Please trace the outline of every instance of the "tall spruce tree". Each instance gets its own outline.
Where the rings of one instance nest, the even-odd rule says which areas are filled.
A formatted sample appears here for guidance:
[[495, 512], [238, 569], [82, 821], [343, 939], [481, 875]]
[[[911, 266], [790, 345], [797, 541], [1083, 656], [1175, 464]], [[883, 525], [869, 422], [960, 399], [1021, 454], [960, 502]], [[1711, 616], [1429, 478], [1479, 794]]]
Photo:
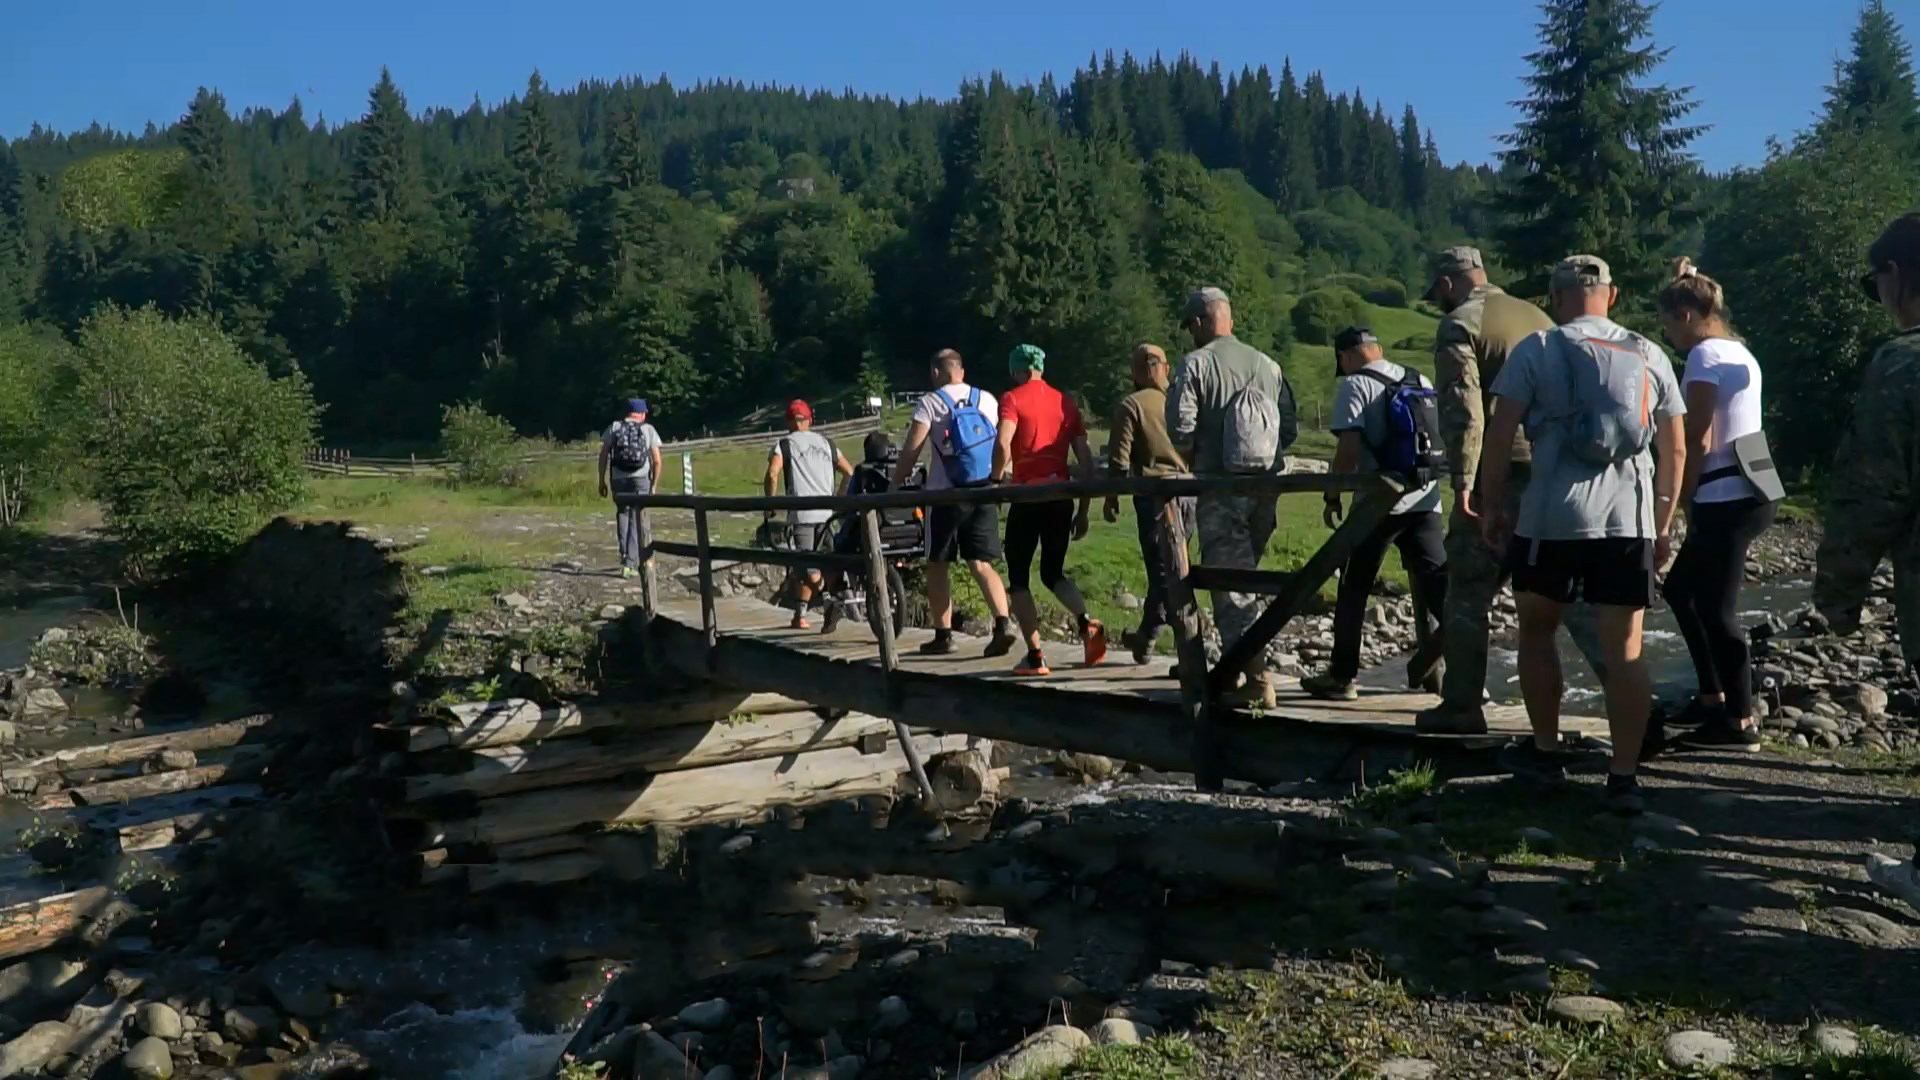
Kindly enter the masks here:
[[1539, 49], [1527, 57], [1533, 72], [1525, 78], [1530, 96], [1516, 103], [1523, 116], [1501, 155], [1506, 183], [1495, 198], [1502, 217], [1495, 234], [1507, 263], [1522, 274], [1524, 283], [1539, 288], [1545, 269], [1568, 253], [1591, 253], [1608, 259], [1629, 284], [1647, 288], [1656, 280], [1665, 245], [1683, 222], [1694, 164], [1686, 149], [1703, 129], [1679, 123], [1696, 108], [1688, 90], [1642, 83], [1668, 53], [1649, 42], [1653, 6], [1643, 0], [1544, 0]]
[[1862, 9], [1851, 39], [1850, 57], [1836, 64], [1835, 83], [1830, 88], [1820, 129], [1828, 133], [1860, 133], [1868, 131], [1892, 131], [1910, 139], [1920, 134], [1920, 104], [1917, 100], [1911, 49], [1884, 0], [1868, 0]]
[[1287, 210], [1299, 210], [1310, 206], [1317, 196], [1318, 186], [1315, 169], [1311, 120], [1307, 105], [1289, 59], [1284, 62], [1275, 111], [1274, 160], [1271, 166], [1271, 180], [1265, 189]]
[[415, 137], [415, 126], [402, 95], [388, 70], [383, 66], [379, 80], [369, 94], [369, 109], [360, 122], [352, 178], [353, 205], [363, 220], [385, 222], [404, 220], [417, 213], [423, 200], [420, 156]]

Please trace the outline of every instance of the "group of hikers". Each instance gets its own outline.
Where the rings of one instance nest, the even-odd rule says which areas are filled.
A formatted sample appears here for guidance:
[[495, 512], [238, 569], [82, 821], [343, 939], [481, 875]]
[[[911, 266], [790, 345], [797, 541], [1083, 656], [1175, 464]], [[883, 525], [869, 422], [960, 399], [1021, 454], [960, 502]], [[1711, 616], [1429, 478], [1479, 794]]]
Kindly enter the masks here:
[[[1559, 738], [1564, 682], [1555, 637], [1563, 625], [1602, 681], [1612, 741], [1605, 800], [1618, 813], [1641, 811], [1638, 765], [1687, 744], [1750, 749], [1759, 743], [1748, 640], [1737, 613], [1748, 551], [1785, 495], [1763, 433], [1762, 366], [1734, 331], [1723, 287], [1682, 258], [1654, 302], [1665, 338], [1686, 360], [1679, 378], [1657, 344], [1609, 318], [1620, 294], [1604, 258], [1572, 254], [1553, 267], [1544, 310], [1491, 284], [1480, 251], [1463, 245], [1436, 253], [1426, 299], [1440, 308], [1432, 380], [1390, 361], [1370, 327], [1345, 327], [1332, 341], [1339, 386], [1331, 409], [1335, 473], [1390, 473], [1403, 485], [1395, 504], [1352, 546], [1338, 584], [1331, 660], [1300, 687], [1319, 699], [1354, 700], [1370, 594], [1388, 546], [1399, 548], [1415, 609], [1416, 645], [1406, 683], [1439, 695], [1415, 725], [1432, 733], [1484, 733], [1490, 611], [1505, 584], [1515, 591], [1520, 686], [1533, 733], [1502, 754], [1508, 769], [1535, 780], [1561, 777], [1576, 757]], [[1920, 643], [1920, 213], [1897, 218], [1870, 249], [1862, 289], [1893, 316], [1899, 332], [1875, 354], [1831, 478], [1815, 589], [1817, 616], [1838, 633], [1854, 629], [1880, 559], [1894, 557], [1901, 637], [1911, 661]], [[1133, 390], [1110, 420], [1105, 472], [1129, 477], [1223, 476], [1282, 472], [1295, 429], [1292, 391], [1274, 359], [1235, 337], [1231, 298], [1211, 286], [1187, 297], [1181, 322], [1193, 345], [1175, 367], [1161, 346], [1141, 343], [1130, 356]], [[1098, 469], [1079, 404], [1046, 381], [1046, 353], [1023, 343], [1008, 355], [1010, 389], [998, 397], [970, 383], [959, 352], [940, 350], [897, 456], [884, 435], [868, 438], [865, 491], [910, 484], [929, 449], [925, 489], [1092, 479]], [[954, 653], [951, 564], [959, 560], [976, 579], [993, 619], [987, 657], [1024, 649], [1016, 675], [1049, 674], [1031, 582], [1036, 553], [1040, 580], [1076, 621], [1087, 665], [1106, 656], [1108, 635], [1065, 570], [1068, 547], [1090, 529], [1088, 498], [1010, 502], [1003, 535], [996, 501], [933, 506], [928, 519], [927, 592], [934, 634], [921, 653]], [[1275, 497], [1224, 490], [1171, 501], [1207, 567], [1256, 569], [1275, 527]], [[806, 402], [788, 407], [789, 435], [771, 450], [764, 490], [826, 495], [859, 471], [811, 428]], [[1642, 646], [1644, 614], [1659, 594], [1673, 610], [1697, 672], [1697, 693], [1683, 711], [1657, 722]], [[1136, 662], [1146, 662], [1167, 619], [1167, 587], [1149, 498], [1133, 500], [1147, 585], [1139, 626], [1119, 637]], [[641, 457], [658, 474], [658, 443], [639, 400], [604, 437], [602, 484], [631, 485]], [[1231, 649], [1260, 612], [1256, 595], [1217, 589], [1211, 608], [1223, 651]], [[1275, 685], [1264, 655], [1238, 673], [1232, 701], [1274, 708]], [[1874, 880], [1920, 897], [1915, 867], [1886, 859]], [[622, 566], [640, 557], [643, 526], [621, 515]], [[801, 630], [821, 579], [809, 574], [791, 594]], [[1340, 494], [1325, 495], [1325, 523], [1338, 528], [1347, 511]], [[790, 525], [818, 528], [828, 515], [801, 511]], [[1442, 475], [1454, 494], [1443, 526]], [[1107, 498], [1102, 517], [1118, 521], [1119, 499]], [[1672, 551], [1683, 507], [1685, 543]]]

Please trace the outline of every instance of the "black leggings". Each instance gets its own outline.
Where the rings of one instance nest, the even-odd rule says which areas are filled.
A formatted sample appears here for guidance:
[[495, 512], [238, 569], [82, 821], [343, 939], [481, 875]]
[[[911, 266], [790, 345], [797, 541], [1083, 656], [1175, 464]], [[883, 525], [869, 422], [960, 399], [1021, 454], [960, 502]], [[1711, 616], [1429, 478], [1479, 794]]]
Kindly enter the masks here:
[[1006, 520], [1005, 555], [1009, 569], [1009, 590], [1013, 592], [1030, 592], [1030, 573], [1036, 546], [1040, 554], [1040, 576], [1043, 584], [1051, 590], [1064, 576], [1064, 565], [1075, 519], [1075, 505], [1070, 499], [1043, 503], [1017, 503], [1008, 507]]
[[1774, 521], [1775, 504], [1751, 498], [1734, 502], [1694, 503], [1690, 509], [1688, 534], [1662, 589], [1685, 639], [1697, 673], [1699, 691], [1704, 694], [1725, 694], [1727, 716], [1742, 719], [1752, 715], [1752, 675], [1748, 641], [1737, 615], [1737, 602], [1744, 579], [1746, 557], [1750, 544]]

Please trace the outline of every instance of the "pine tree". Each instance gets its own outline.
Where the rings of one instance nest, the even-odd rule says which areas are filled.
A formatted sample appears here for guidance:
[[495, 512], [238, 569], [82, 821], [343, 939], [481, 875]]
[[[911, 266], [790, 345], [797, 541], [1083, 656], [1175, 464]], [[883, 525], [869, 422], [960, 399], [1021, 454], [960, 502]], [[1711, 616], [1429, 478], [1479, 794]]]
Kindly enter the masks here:
[[1920, 102], [1917, 102], [1911, 48], [1883, 0], [1867, 0], [1851, 39], [1852, 48], [1849, 58], [1836, 64], [1835, 84], [1828, 88], [1828, 97], [1820, 128], [1827, 132], [1894, 131], [1910, 138], [1920, 134]]
[[1405, 107], [1399, 133], [1399, 172], [1402, 201], [1415, 215], [1424, 215], [1428, 205], [1429, 182], [1428, 165], [1421, 129], [1412, 105]]
[[412, 120], [404, 98], [384, 66], [379, 81], [369, 93], [369, 110], [360, 122], [352, 179], [353, 203], [362, 220], [383, 222], [406, 220], [418, 212], [424, 199], [421, 189], [421, 163]]
[[1288, 58], [1284, 63], [1275, 114], [1274, 160], [1271, 166], [1271, 194], [1287, 210], [1303, 209], [1312, 204], [1318, 191], [1312, 145], [1311, 124], [1307, 106]]
[[32, 297], [32, 286], [29, 273], [29, 241], [27, 235], [24, 178], [12, 150], [4, 141], [0, 141], [0, 326], [24, 318]]
[[624, 100], [615, 110], [609, 127], [607, 152], [603, 170], [603, 179], [614, 187], [624, 190], [631, 190], [642, 185], [659, 183], [659, 154], [643, 132], [638, 114], [630, 100]]
[[1540, 49], [1527, 57], [1534, 71], [1524, 79], [1531, 95], [1517, 104], [1523, 117], [1501, 154], [1505, 184], [1495, 203], [1503, 218], [1495, 233], [1509, 266], [1535, 276], [1569, 253], [1592, 253], [1607, 259], [1632, 286], [1652, 286], [1665, 245], [1687, 215], [1684, 207], [1695, 165], [1685, 150], [1703, 129], [1678, 124], [1696, 107], [1687, 90], [1640, 83], [1668, 54], [1648, 42], [1653, 8], [1643, 0], [1544, 0]]

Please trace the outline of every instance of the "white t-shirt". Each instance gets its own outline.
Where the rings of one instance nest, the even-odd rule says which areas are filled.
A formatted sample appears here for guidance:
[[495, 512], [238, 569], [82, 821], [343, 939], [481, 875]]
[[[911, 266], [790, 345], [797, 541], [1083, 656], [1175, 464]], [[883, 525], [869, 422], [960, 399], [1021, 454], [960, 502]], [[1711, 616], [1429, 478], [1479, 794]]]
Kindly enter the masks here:
[[[1756, 360], [1744, 343], [1736, 340], [1712, 337], [1696, 345], [1688, 355], [1682, 379], [1683, 389], [1698, 382], [1715, 386], [1717, 391], [1708, 451], [1701, 467], [1701, 474], [1738, 464], [1730, 444], [1737, 438], [1762, 430], [1762, 376]], [[1743, 477], [1733, 476], [1699, 485], [1693, 501], [1703, 503], [1731, 502], [1755, 497], [1755, 490]]]
[[[926, 490], [943, 490], [952, 486], [946, 474], [945, 465], [938, 448], [943, 439], [947, 419], [952, 415], [954, 401], [966, 401], [972, 390], [967, 383], [949, 385], [925, 395], [915, 405], [911, 418], [913, 424], [924, 423], [928, 425], [927, 451], [931, 457]], [[998, 403], [993, 395], [983, 390], [980, 394], [977, 408], [988, 422], [997, 428], [999, 416]]]

